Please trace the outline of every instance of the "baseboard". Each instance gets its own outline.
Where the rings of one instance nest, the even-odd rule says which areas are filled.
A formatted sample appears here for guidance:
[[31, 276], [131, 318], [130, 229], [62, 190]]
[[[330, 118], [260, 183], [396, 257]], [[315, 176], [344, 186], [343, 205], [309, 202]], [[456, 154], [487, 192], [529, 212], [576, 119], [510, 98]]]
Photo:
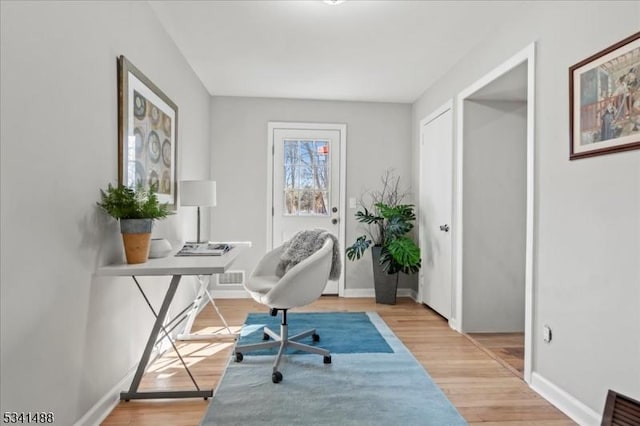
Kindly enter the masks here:
[[353, 298], [371, 298], [375, 297], [375, 294], [374, 289], [370, 288], [371, 289], [345, 289], [343, 295], [344, 297]]
[[74, 426], [91, 426], [100, 425], [120, 402], [120, 394], [124, 388], [126, 390], [133, 379], [137, 365], [135, 365], [120, 382], [119, 382], [102, 397], [84, 416], [74, 423]]
[[455, 318], [450, 318], [448, 321], [450, 328], [460, 333], [462, 333], [460, 326], [458, 322]]
[[211, 295], [215, 299], [239, 299], [250, 298], [249, 293], [241, 287], [240, 289], [234, 289], [214, 290], [210, 290]]
[[401, 288], [397, 290], [397, 296], [400, 297], [408, 297], [412, 299], [417, 302], [418, 302], [418, 293], [417, 291], [410, 288]]
[[[345, 289], [344, 293], [344, 297], [353, 298], [375, 298], [375, 293], [374, 289], [371, 288], [367, 289]], [[409, 297], [416, 301], [417, 301], [417, 293], [415, 290], [408, 288], [399, 288], [397, 291], [397, 297]]]
[[[221, 289], [219, 286], [209, 290], [214, 299], [237, 299], [250, 298], [249, 293], [241, 286], [233, 286], [234, 288], [229, 288]], [[375, 292], [373, 288], [368, 288], [366, 289], [345, 289], [343, 297], [354, 298], [375, 298]], [[397, 297], [409, 297], [418, 302], [418, 292], [410, 288], [399, 288], [397, 291]], [[201, 309], [206, 305], [202, 304]]]
[[577, 423], [583, 426], [595, 426], [600, 425], [601, 416], [590, 408], [562, 389], [537, 373], [533, 372], [531, 376], [531, 380], [530, 387], [539, 394], [559, 409]]

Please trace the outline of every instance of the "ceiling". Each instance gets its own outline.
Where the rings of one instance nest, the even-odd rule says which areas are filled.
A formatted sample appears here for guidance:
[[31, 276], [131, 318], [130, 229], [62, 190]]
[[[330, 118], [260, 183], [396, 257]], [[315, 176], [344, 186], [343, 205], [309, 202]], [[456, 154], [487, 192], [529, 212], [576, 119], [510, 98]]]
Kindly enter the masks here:
[[526, 62], [524, 62], [494, 80], [469, 96], [467, 99], [477, 101], [500, 101], [523, 102], [527, 102], [527, 75], [528, 71]]
[[160, 21], [211, 95], [411, 103], [448, 71], [480, 41], [486, 39], [501, 23], [522, 12], [522, 1], [374, 1], [350, 0], [338, 5], [329, 5], [320, 0], [276, 1], [153, 1], [149, 2]]

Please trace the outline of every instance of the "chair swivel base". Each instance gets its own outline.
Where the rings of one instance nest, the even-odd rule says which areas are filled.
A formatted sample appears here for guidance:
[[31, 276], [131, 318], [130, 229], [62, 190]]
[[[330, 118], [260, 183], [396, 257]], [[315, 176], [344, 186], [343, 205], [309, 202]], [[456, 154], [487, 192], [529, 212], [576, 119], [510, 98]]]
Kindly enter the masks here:
[[297, 341], [312, 335], [313, 342], [318, 342], [320, 338], [315, 329], [308, 330], [290, 337], [288, 335], [288, 324], [280, 324], [281, 331], [280, 335], [274, 332], [267, 327], [264, 328], [264, 333], [263, 340], [274, 339], [271, 341], [237, 346], [235, 350], [235, 362], [242, 362], [244, 352], [279, 347], [279, 350], [273, 365], [272, 379], [273, 383], [278, 383], [282, 381], [283, 375], [278, 369], [279, 364], [287, 347], [295, 348], [301, 351], [316, 354], [323, 355], [323, 361], [326, 365], [331, 363], [331, 356], [328, 350], [304, 344]]

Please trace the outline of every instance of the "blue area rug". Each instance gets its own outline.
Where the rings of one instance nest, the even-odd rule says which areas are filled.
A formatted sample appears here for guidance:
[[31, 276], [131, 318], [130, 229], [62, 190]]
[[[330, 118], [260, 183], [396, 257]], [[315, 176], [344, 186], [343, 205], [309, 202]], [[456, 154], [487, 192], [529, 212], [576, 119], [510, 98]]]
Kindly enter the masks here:
[[[322, 313], [287, 313], [287, 321], [289, 328], [289, 336], [314, 328], [321, 338], [320, 342], [314, 343], [310, 336], [300, 342], [321, 347], [328, 350], [333, 354], [360, 353], [390, 353], [394, 352], [371, 322], [368, 315], [363, 312], [324, 312]], [[241, 332], [239, 344], [262, 343], [264, 325], [279, 334], [280, 330], [281, 314], [275, 317], [268, 314], [250, 313]], [[265, 350], [253, 351], [248, 355], [266, 355], [275, 356], [278, 351], [277, 347]], [[288, 354], [304, 353], [294, 349], [286, 349]], [[357, 339], [352, 339], [353, 335], [357, 335]]]
[[[271, 380], [273, 357], [246, 353], [242, 363], [230, 362], [200, 425], [367, 425], [466, 425], [465, 421], [419, 363], [376, 313], [298, 313], [295, 318], [289, 313], [290, 328], [298, 321], [303, 329], [316, 327], [322, 339], [317, 345], [332, 350], [332, 364], [323, 364], [322, 356], [311, 354], [287, 354], [279, 366], [284, 377], [281, 383], [273, 384]], [[241, 339], [262, 338], [261, 328], [256, 327], [251, 314], [247, 321], [248, 325]], [[319, 321], [324, 320], [338, 324], [345, 342], [331, 338], [331, 329], [323, 330]], [[370, 337], [380, 335], [390, 351]], [[349, 329], [352, 319], [360, 328], [356, 333]], [[331, 318], [331, 316], [343, 316], [341, 320]], [[349, 352], [338, 352], [338, 346]], [[278, 330], [278, 318], [273, 329]], [[313, 323], [306, 318], [315, 318]]]

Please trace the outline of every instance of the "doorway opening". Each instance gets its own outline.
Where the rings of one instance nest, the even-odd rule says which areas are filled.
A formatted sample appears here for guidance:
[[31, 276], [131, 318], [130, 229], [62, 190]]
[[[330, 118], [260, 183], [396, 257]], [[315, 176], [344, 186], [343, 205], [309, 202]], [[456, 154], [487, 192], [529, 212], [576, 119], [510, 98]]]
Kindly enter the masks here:
[[531, 374], [532, 332], [532, 275], [533, 253], [534, 138], [533, 133], [534, 45], [532, 44], [460, 94], [457, 99], [456, 187], [455, 252], [455, 327], [529, 383]]

